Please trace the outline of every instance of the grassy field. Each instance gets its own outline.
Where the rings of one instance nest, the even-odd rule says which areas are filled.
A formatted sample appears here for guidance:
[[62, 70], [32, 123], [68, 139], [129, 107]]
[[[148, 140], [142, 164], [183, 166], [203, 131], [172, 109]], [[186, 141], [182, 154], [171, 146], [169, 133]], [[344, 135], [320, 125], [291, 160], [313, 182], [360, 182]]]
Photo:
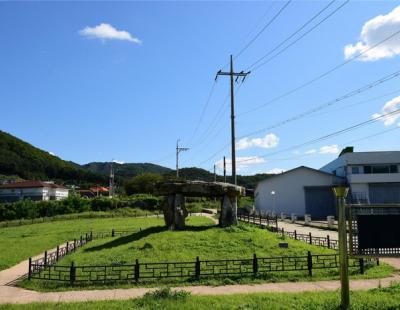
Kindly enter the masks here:
[[130, 229], [135, 230], [140, 227], [144, 229], [156, 225], [161, 225], [163, 219], [119, 217], [121, 218], [84, 219], [57, 221], [5, 228], [0, 228], [0, 270], [13, 266], [19, 262], [29, 258], [29, 256], [34, 256], [54, 247], [61, 243], [72, 240], [91, 230], [96, 231], [108, 231], [113, 228], [118, 229]]
[[[72, 261], [77, 265], [93, 265], [132, 264], [137, 258], [141, 262], [194, 261], [198, 255], [201, 260], [224, 259], [252, 259], [254, 252], [259, 257], [290, 256], [305, 256], [309, 250], [314, 254], [326, 254], [335, 253], [335, 251], [286, 238], [289, 248], [280, 248], [278, 243], [283, 241], [277, 234], [245, 224], [234, 227], [223, 229], [215, 226], [211, 219], [203, 217], [189, 217], [186, 222], [188, 227], [183, 231], [170, 231], [165, 228], [162, 219], [152, 218], [131, 220], [135, 227], [142, 227], [141, 231], [125, 236], [95, 240], [82, 248], [60, 260], [59, 265], [69, 265]], [[162, 283], [172, 283], [181, 285], [194, 284], [202, 284], [215, 285], [239, 283], [257, 283], [269, 281], [289, 281], [331, 279], [338, 279], [338, 269], [333, 269], [313, 270], [313, 278], [309, 277], [307, 271], [285, 272], [279, 272], [261, 275], [255, 279], [251, 277], [233, 276], [222, 278], [204, 278], [199, 281], [191, 281], [175, 279], [170, 280], [154, 281], [152, 285], [158, 285]], [[25, 281], [19, 284], [24, 287], [39, 290], [56, 290], [71, 289], [68, 284], [60, 284], [38, 280]], [[351, 269], [352, 277], [363, 277], [367, 278], [388, 276], [392, 270], [389, 266], [383, 264], [378, 267], [369, 268], [363, 276], [359, 275], [359, 268]], [[122, 284], [118, 287], [127, 287], [135, 284]], [[140, 281], [138, 285], [149, 285]], [[102, 285], [88, 287], [89, 288], [98, 287]], [[74, 289], [80, 289], [77, 285]]]
[[[0, 305], [0, 309], [40, 310], [45, 309], [100, 309], [114, 310], [119, 309], [158, 309], [169, 310], [179, 309], [190, 310], [228, 309], [247, 310], [265, 309], [272, 310], [276, 309], [285, 310], [328, 310], [339, 309], [340, 301], [340, 297], [339, 292], [294, 293], [277, 293], [239, 294], [224, 296], [191, 296], [185, 293], [180, 292], [171, 294], [168, 290], [164, 290], [133, 300], [72, 303], [61, 303], [55, 304], [47, 303], [23, 305]], [[364, 310], [369, 310], [400, 309], [400, 285], [396, 284], [389, 288], [366, 291], [351, 292], [351, 309]]]

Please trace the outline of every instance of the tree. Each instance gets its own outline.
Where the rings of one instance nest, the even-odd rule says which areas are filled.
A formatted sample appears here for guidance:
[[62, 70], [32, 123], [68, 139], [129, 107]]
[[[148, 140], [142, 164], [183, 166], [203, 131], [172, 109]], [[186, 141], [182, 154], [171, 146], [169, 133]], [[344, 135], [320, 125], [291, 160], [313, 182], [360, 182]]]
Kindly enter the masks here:
[[133, 177], [129, 182], [128, 180], [125, 184], [125, 190], [127, 195], [130, 195], [140, 193], [145, 193], [149, 194], [153, 193], [154, 188], [154, 184], [160, 181], [162, 181], [163, 177], [158, 174], [152, 173], [144, 173]]

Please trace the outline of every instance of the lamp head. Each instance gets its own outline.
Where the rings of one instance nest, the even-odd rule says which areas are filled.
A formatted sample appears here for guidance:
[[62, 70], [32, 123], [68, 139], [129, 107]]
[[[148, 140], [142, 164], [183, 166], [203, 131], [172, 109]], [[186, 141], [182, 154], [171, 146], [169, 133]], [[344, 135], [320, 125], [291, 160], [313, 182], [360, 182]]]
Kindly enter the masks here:
[[345, 198], [347, 196], [349, 189], [348, 187], [342, 186], [335, 186], [334, 188], [333, 186], [333, 191], [336, 197], [339, 198]]

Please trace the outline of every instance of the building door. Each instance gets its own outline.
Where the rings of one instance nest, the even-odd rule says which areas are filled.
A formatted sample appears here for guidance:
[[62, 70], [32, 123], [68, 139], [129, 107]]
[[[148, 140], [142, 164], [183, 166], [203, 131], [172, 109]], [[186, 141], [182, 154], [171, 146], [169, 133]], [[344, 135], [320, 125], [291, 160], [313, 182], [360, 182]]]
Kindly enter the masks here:
[[304, 187], [305, 193], [306, 214], [310, 214], [312, 219], [322, 219], [326, 220], [326, 217], [332, 215], [336, 215], [335, 201], [333, 192], [330, 186], [324, 187]]
[[400, 203], [400, 183], [370, 183], [369, 186], [369, 193], [370, 203], [374, 204], [399, 203]]

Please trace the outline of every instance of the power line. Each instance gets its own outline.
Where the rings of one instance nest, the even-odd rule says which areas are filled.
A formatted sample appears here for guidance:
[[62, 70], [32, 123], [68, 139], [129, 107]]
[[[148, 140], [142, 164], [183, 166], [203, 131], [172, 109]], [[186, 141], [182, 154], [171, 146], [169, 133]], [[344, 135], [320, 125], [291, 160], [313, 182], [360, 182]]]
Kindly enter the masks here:
[[[363, 137], [351, 140], [344, 143], [338, 144], [338, 147], [342, 147], [347, 146], [352, 143], [370, 139], [387, 133], [396, 130], [400, 129], [400, 127], [396, 126], [389, 129], [383, 130], [385, 131], [380, 131], [377, 133], [371, 135], [363, 136]], [[303, 154], [298, 156], [294, 156], [285, 158], [270, 158], [269, 157], [268, 162], [272, 162], [287, 161], [296, 160], [300, 158], [308, 157], [316, 154], [314, 153], [312, 154]]]
[[[276, 46], [276, 47], [269, 51], [251, 65], [247, 68], [249, 69], [253, 68], [256, 65], [279, 48], [288, 41], [301, 31], [312, 22], [325, 11], [337, 0], [333, 0], [330, 2], [305, 23], [288, 37]], [[314, 29], [320, 24], [334, 14], [334, 13], [327, 17], [318, 24], [311, 29]], [[311, 32], [310, 30], [303, 35], [303, 38], [307, 33]]]
[[[286, 149], [274, 152], [274, 153], [257, 156], [258, 158], [262, 158], [284, 152], [290, 151], [290, 150], [305, 146], [319, 142], [335, 136], [343, 134], [357, 129], [366, 125], [368, 125], [374, 123], [378, 121], [397, 114], [400, 112], [400, 109], [397, 109], [393, 111], [368, 120], [351, 126], [315, 139], [290, 147], [286, 148]], [[245, 162], [246, 162], [252, 159], [243, 159], [245, 160], [238, 161], [238, 163]]]
[[321, 79], [342, 67], [372, 50], [381, 44], [389, 40], [399, 34], [400, 30], [396, 31], [396, 32], [382, 40], [365, 50], [345, 61], [312, 79], [284, 93], [270, 100], [265, 103], [255, 107], [240, 114], [237, 116], [241, 116], [258, 110], [279, 100], [290, 95], [303, 88], [308, 86]]
[[383, 83], [398, 77], [400, 74], [400, 70], [399, 70], [392, 73], [370, 83], [355, 90], [353, 90], [341, 96], [329, 101], [315, 107], [306, 111], [291, 117], [285, 120], [278, 122], [271, 126], [256, 130], [241, 136], [237, 138], [239, 139], [244, 138], [276, 128], [308, 116], [338, 103], [342, 101], [367, 91]]
[[290, 0], [286, 2], [281, 8], [272, 18], [253, 38], [234, 56], [234, 60], [235, 59], [238, 57], [251, 46], [264, 31], [278, 18], [291, 2], [293, 0]]
[[[192, 141], [196, 134], [198, 130], [204, 116], [206, 110], [210, 102], [212, 96], [215, 89], [216, 81], [214, 81], [207, 97], [207, 99], [204, 105], [197, 124], [193, 133], [189, 141]], [[190, 142], [189, 143], [190, 145]]]
[[[238, 137], [237, 139], [241, 139], [259, 133], [279, 127], [308, 116], [323, 109], [333, 105], [351, 97], [371, 89], [383, 83], [399, 76], [400, 76], [400, 70], [395, 72], [381, 78], [364, 86], [350, 92], [346, 94], [329, 101], [314, 108], [287, 119], [279, 122], [271, 126], [254, 131], [243, 135]], [[229, 145], [229, 143], [224, 145], [205, 160], [200, 163], [200, 165], [212, 159], [217, 155], [226, 149]], [[390, 92], [392, 93], [387, 93], [382, 96], [382, 95], [368, 100], [374, 100], [396, 92]]]
[[277, 53], [263, 62], [257, 66], [255, 65], [257, 64], [275, 51], [281, 46], [289, 40], [303, 29], [331, 5], [333, 1], [331, 2], [323, 9], [318, 13], [302, 26], [299, 30], [294, 33], [284, 41], [275, 48], [266, 54], [251, 65], [250, 68], [255, 67], [254, 71], [258, 69], [272, 60], [288, 49], [299, 41], [318, 27], [341, 9], [350, 2], [347, 0], [338, 7], [324, 18], [304, 33], [291, 43], [285, 47]]

